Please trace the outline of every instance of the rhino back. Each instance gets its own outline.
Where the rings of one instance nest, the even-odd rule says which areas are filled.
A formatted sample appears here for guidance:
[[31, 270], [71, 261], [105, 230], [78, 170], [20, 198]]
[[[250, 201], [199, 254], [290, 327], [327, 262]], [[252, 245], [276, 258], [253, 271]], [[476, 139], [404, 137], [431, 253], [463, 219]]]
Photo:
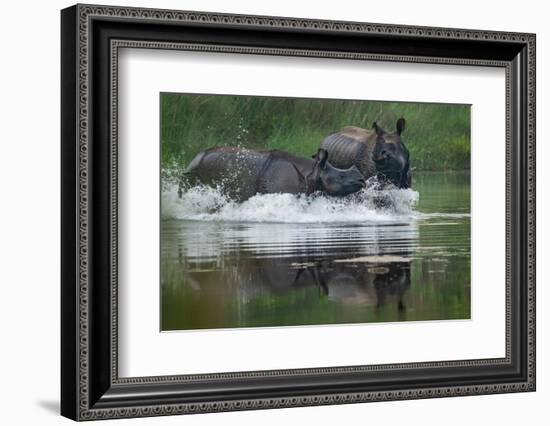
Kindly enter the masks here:
[[376, 166], [372, 158], [372, 154], [376, 141], [375, 133], [368, 130], [354, 127], [346, 127], [340, 131], [327, 136], [322, 142], [320, 148], [327, 150], [329, 154], [328, 160], [334, 166], [340, 168], [348, 168], [355, 165], [367, 179], [377, 173]]
[[376, 133], [373, 129], [367, 129], [354, 126], [347, 126], [336, 132], [342, 135], [347, 136], [359, 142], [370, 144], [371, 143], [375, 143]]
[[196, 182], [212, 186], [217, 186], [221, 187], [226, 195], [236, 200], [243, 200], [251, 197], [256, 193], [256, 189], [258, 177], [263, 166], [268, 157], [266, 153], [235, 148], [226, 147], [222, 148], [213, 148], [199, 153], [191, 162], [186, 170], [186, 174], [193, 178]]
[[295, 194], [307, 192], [307, 185], [304, 177], [293, 162], [281, 157], [274, 155], [262, 170], [260, 178], [258, 181], [258, 191], [262, 193], [290, 193]]

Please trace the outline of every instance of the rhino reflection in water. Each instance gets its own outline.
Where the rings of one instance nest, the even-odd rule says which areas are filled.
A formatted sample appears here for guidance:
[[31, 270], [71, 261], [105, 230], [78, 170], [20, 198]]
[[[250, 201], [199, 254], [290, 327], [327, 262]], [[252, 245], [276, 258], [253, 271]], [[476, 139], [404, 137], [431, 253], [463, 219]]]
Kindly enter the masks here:
[[370, 261], [366, 258], [359, 258], [357, 262], [351, 259], [336, 260], [332, 262], [322, 262], [298, 268], [295, 285], [314, 285], [318, 286], [322, 295], [326, 296], [330, 300], [336, 301], [346, 304], [360, 304], [381, 306], [387, 303], [397, 303], [398, 311], [404, 311], [402, 297], [410, 285], [410, 262], [405, 258], [398, 262], [379, 262], [384, 259], [373, 257]]
[[[367, 256], [358, 258], [328, 259], [310, 262], [305, 258], [263, 258], [247, 257], [239, 259], [238, 267], [222, 272], [221, 280], [237, 290], [240, 298], [247, 301], [271, 295], [282, 295], [298, 289], [318, 288], [320, 297], [346, 305], [382, 306], [386, 304], [395, 304], [399, 312], [405, 311], [403, 296], [409, 287], [411, 278], [411, 259], [405, 257], [389, 256]], [[186, 270], [187, 282], [193, 282], [193, 270]], [[199, 291], [200, 285], [192, 286]]]
[[[324, 283], [329, 299], [338, 300], [351, 304], [375, 302], [376, 306], [383, 306], [386, 302], [397, 303], [398, 311], [404, 311], [402, 296], [410, 285], [410, 264], [407, 260], [400, 262], [360, 264], [352, 268], [343, 268], [339, 266], [327, 274]], [[375, 300], [371, 297], [375, 294]]]
[[343, 196], [356, 192], [365, 187], [365, 179], [356, 166], [341, 168], [334, 167], [328, 160], [328, 152], [321, 148], [313, 158], [298, 157], [283, 151], [276, 150], [268, 151], [260, 151], [231, 147], [218, 147], [205, 150], [196, 155], [187, 168], [180, 183], [179, 196], [181, 197], [186, 180], [189, 184], [203, 184], [221, 188], [227, 196], [238, 201], [243, 201], [257, 194], [281, 193], [302, 194], [309, 194], [319, 191], [331, 196]]

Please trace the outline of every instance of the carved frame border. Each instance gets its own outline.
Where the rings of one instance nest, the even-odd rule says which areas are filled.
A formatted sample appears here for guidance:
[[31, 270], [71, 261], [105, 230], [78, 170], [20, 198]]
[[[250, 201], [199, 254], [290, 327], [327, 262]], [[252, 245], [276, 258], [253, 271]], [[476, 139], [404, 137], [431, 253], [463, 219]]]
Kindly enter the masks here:
[[[534, 34], [347, 22], [179, 11], [87, 5], [77, 5], [78, 35], [77, 87], [78, 91], [76, 175], [78, 179], [77, 210], [77, 304], [76, 309], [78, 346], [76, 372], [77, 406], [75, 419], [82, 420], [223, 411], [408, 399], [526, 391], [533, 391], [535, 387], [535, 42]], [[220, 402], [161, 404], [141, 407], [103, 408], [91, 407], [88, 384], [89, 378], [89, 266], [89, 174], [89, 89], [90, 21], [96, 17], [134, 19], [143, 22], [166, 21], [247, 26], [265, 28], [297, 28], [305, 30], [369, 33], [386, 35], [401, 34], [431, 38], [506, 41], [527, 45], [527, 99], [528, 105], [527, 128], [528, 175], [526, 199], [528, 212], [527, 225], [529, 243], [527, 247], [527, 292], [528, 296], [527, 349], [527, 381], [475, 386], [457, 386], [373, 392], [335, 393], [297, 397], [284, 397], [229, 400]], [[111, 40], [111, 160], [111, 237], [111, 343], [112, 347], [111, 380], [113, 384], [142, 384], [280, 375], [304, 375], [312, 372], [326, 374], [345, 371], [368, 371], [389, 369], [469, 365], [503, 364], [510, 361], [510, 256], [511, 156], [510, 145], [511, 131], [509, 127], [511, 86], [510, 65], [506, 62], [449, 58], [382, 55], [288, 49], [219, 46], [199, 44], [164, 43], [133, 40]], [[117, 210], [117, 132], [116, 128], [118, 49], [123, 47], [212, 51], [247, 54], [287, 55], [387, 61], [439, 63], [506, 67], [506, 107], [507, 121], [506, 186], [507, 204], [506, 223], [507, 241], [506, 254], [506, 358], [443, 362], [351, 367], [330, 367], [319, 369], [285, 370], [189, 376], [168, 376], [118, 379], [117, 366]]]

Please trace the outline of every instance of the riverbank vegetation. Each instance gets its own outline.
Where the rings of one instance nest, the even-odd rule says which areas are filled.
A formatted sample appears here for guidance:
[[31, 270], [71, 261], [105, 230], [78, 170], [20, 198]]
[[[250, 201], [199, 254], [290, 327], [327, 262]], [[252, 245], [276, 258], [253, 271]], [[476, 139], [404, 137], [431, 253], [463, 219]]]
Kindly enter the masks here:
[[394, 131], [397, 118], [405, 117], [406, 127], [402, 137], [410, 153], [411, 165], [417, 171], [441, 171], [464, 170], [470, 168], [470, 105], [337, 100], [302, 99], [263, 97], [205, 95], [161, 94], [161, 133], [163, 170], [169, 169], [176, 165], [180, 167], [187, 165], [196, 154], [204, 149], [215, 146], [239, 146], [254, 149], [281, 149], [297, 155], [310, 156], [317, 151], [321, 141], [329, 134], [349, 125], [370, 128], [375, 121], [387, 131]]

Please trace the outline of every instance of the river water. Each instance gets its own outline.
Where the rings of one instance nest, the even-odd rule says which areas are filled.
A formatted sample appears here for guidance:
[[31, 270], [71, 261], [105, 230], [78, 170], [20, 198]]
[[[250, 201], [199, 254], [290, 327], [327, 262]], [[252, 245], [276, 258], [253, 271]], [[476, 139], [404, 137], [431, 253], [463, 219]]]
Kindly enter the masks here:
[[415, 173], [412, 190], [379, 191], [367, 190], [346, 199], [278, 194], [257, 196], [241, 204], [232, 203], [212, 188], [194, 188], [179, 199], [174, 188], [163, 191], [161, 209], [161, 330], [174, 330], [433, 320], [470, 319], [470, 177], [468, 173]]

